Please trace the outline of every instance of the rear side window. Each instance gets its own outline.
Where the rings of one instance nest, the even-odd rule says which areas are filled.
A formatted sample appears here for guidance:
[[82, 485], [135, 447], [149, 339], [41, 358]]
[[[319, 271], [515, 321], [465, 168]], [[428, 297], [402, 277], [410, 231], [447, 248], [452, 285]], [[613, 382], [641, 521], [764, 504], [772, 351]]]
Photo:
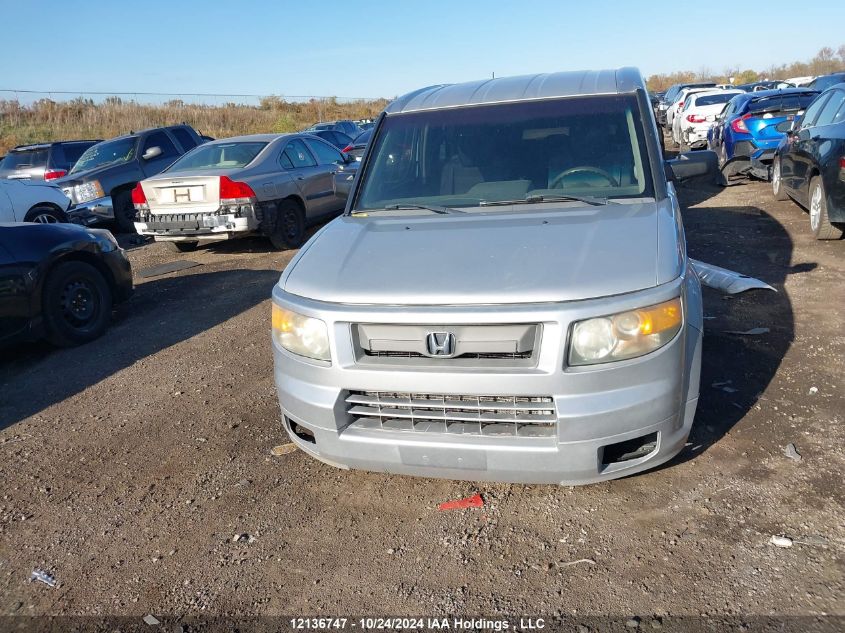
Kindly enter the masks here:
[[171, 128], [170, 130], [184, 150], [187, 151], [191, 149], [197, 145], [197, 143], [185, 128]]
[[807, 108], [803, 117], [801, 127], [805, 128], [813, 126], [818, 115], [818, 114], [826, 102], [828, 97], [828, 94], [822, 94]]
[[48, 149], [46, 148], [27, 151], [12, 151], [5, 157], [0, 165], [4, 169], [29, 169], [35, 167], [46, 166]]
[[842, 107], [845, 100], [845, 92], [838, 90], [834, 90], [820, 112], [814, 125], [821, 126], [832, 124], [839, 111]]
[[64, 156], [65, 161], [70, 167], [79, 159], [86, 149], [87, 149], [96, 143], [66, 143], [61, 146]]
[[283, 167], [290, 169], [293, 168], [303, 168], [316, 166], [316, 163], [308, 150], [302, 141], [297, 138], [289, 142], [282, 153], [281, 162]]
[[342, 156], [338, 150], [323, 142], [313, 139], [307, 139], [306, 142], [313, 152], [321, 165], [327, 165], [339, 162], [343, 162]]
[[141, 153], [141, 157], [150, 148], [158, 146], [161, 150], [161, 154], [154, 160], [158, 160], [168, 158], [177, 158], [180, 154], [174, 144], [166, 134], [162, 131], [152, 133], [146, 138]]

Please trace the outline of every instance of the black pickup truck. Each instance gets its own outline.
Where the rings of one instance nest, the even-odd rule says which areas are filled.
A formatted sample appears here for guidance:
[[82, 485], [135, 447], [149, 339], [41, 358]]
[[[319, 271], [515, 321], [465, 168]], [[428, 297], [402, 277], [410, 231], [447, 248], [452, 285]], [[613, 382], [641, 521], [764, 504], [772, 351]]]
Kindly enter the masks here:
[[204, 138], [189, 125], [181, 124], [134, 132], [99, 143], [86, 150], [73, 167], [68, 175], [53, 182], [70, 198], [73, 204], [66, 214], [71, 221], [79, 224], [90, 225], [113, 221], [121, 232], [134, 232], [134, 219], [135, 213], [130, 194], [137, 183], [161, 172], [184, 153], [205, 142]]

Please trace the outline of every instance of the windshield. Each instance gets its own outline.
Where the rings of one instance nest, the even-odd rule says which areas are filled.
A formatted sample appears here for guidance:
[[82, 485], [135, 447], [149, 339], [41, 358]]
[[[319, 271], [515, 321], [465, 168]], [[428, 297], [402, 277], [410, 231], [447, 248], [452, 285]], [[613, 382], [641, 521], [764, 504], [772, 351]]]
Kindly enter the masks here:
[[372, 137], [373, 128], [371, 128], [366, 130], [354, 138], [353, 144], [365, 144], [369, 142], [371, 135]]
[[99, 143], [86, 150], [72, 168], [70, 173], [76, 173], [102, 166], [108, 164], [115, 164], [129, 161], [134, 157], [136, 149], [137, 137], [130, 137], [128, 138], [118, 139]]
[[571, 98], [436, 110], [387, 116], [374, 143], [353, 210], [383, 209], [394, 205], [423, 204], [447, 207], [477, 207], [496, 202], [568, 196], [599, 198], [652, 197], [653, 191], [636, 99], [632, 95]]
[[251, 163], [258, 154], [268, 144], [264, 142], [233, 142], [229, 143], [218, 143], [202, 145], [184, 155], [169, 167], [166, 171], [170, 172], [177, 171], [212, 169], [242, 168]]
[[830, 87], [839, 83], [845, 82], [845, 74], [841, 74], [837, 75], [832, 75], [819, 77], [814, 80], [810, 85], [811, 88], [818, 91], [822, 91]]
[[695, 101], [695, 106], [706, 106], [726, 103], [738, 93], [732, 92], [727, 92], [725, 93], [699, 96]]
[[48, 148], [40, 148], [42, 149], [19, 151], [12, 151], [0, 161], [0, 169], [25, 169], [45, 165], [47, 161]]

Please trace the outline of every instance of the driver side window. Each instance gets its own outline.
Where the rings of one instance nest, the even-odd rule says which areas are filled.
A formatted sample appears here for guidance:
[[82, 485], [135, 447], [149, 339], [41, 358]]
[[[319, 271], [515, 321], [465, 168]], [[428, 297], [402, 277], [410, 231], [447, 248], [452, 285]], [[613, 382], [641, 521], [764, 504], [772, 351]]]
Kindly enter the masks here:
[[177, 158], [180, 154], [174, 144], [164, 132], [160, 131], [152, 133], [145, 139], [141, 154], [142, 157], [148, 149], [156, 146], [160, 148], [162, 153], [156, 159]]

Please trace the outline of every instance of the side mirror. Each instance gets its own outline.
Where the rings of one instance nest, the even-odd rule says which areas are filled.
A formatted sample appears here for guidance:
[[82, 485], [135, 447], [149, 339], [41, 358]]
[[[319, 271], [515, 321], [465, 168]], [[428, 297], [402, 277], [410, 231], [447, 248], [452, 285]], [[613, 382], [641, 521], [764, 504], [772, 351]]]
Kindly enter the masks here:
[[790, 134], [794, 134], [800, 127], [802, 116], [797, 114], [792, 121], [789, 129], [787, 133]]
[[671, 180], [681, 181], [700, 176], [709, 176], [715, 181], [720, 172], [718, 165], [718, 157], [715, 152], [708, 150], [691, 152], [679, 154], [677, 158], [666, 161], [667, 175]]
[[356, 159], [354, 155], [350, 153], [344, 153], [342, 154], [343, 158], [343, 162], [346, 164], [350, 164], [356, 162]]
[[163, 150], [158, 146], [154, 146], [149, 148], [148, 148], [142, 156], [143, 160], [150, 160], [155, 158], [161, 155]]

